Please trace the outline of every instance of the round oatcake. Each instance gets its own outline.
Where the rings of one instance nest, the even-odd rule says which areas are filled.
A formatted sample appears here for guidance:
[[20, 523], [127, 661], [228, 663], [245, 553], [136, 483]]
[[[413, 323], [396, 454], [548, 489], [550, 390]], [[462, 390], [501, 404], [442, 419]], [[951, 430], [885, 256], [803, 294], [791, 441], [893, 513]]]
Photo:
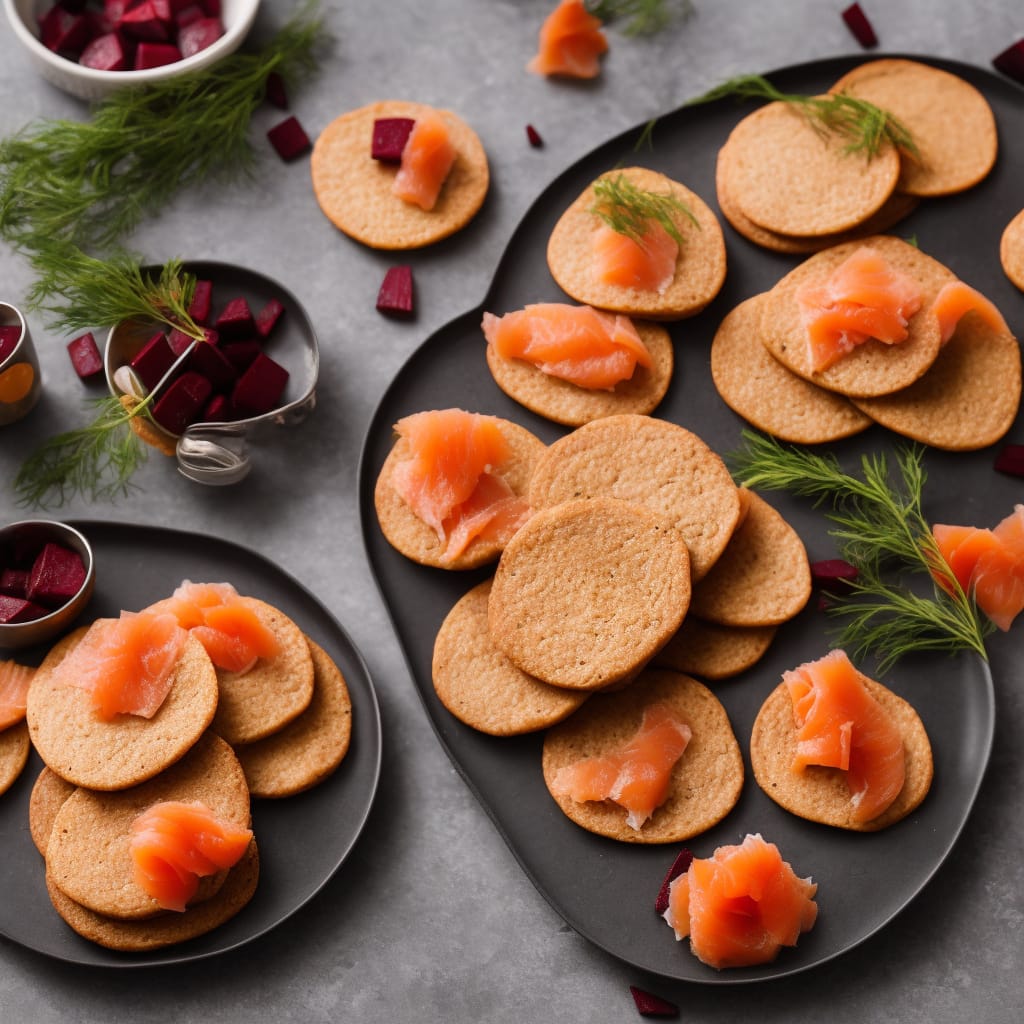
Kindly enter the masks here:
[[[770, 354], [797, 375], [827, 389], [852, 397], [873, 397], [903, 389], [925, 374], [937, 358], [941, 344], [938, 319], [930, 310], [942, 285], [957, 279], [953, 272], [915, 247], [894, 236], [879, 235], [840, 245], [813, 255], [793, 269], [768, 291], [763, 302], [759, 334]], [[911, 276], [921, 287], [922, 306], [908, 321], [908, 336], [904, 341], [890, 345], [871, 338], [821, 372], [812, 368], [808, 339], [795, 293], [803, 284], [822, 282], [853, 253], [862, 246], [879, 251], [893, 269]]]
[[[230, 746], [209, 731], [182, 760], [151, 780], [130, 789], [103, 793], [80, 787], [65, 800], [55, 816], [46, 849], [47, 873], [54, 885], [78, 903], [99, 914], [123, 919], [141, 919], [162, 913], [162, 907], [135, 882], [130, 847], [133, 820], [150, 806], [161, 801], [202, 802], [220, 819], [237, 828], [250, 828], [249, 793], [241, 767]], [[194, 902], [211, 897], [224, 881], [224, 872], [200, 880], [200, 889]]]
[[803, 444], [818, 444], [855, 435], [872, 426], [871, 418], [858, 410], [846, 397], [819, 387], [790, 371], [771, 355], [759, 338], [763, 293], [743, 301], [726, 315], [715, 334], [711, 350], [711, 375], [719, 395], [732, 410], [757, 428], [782, 440]]
[[457, 156], [434, 207], [429, 212], [394, 195], [391, 190], [399, 165], [375, 160], [371, 154], [374, 120], [400, 118], [416, 119], [432, 109], [425, 104], [405, 101], [381, 101], [343, 114], [327, 125], [314, 144], [311, 160], [312, 186], [321, 209], [333, 224], [351, 237], [371, 247], [386, 250], [414, 249], [446, 238], [466, 225], [482, 206], [489, 187], [489, 169], [486, 154], [478, 136], [460, 117], [448, 110], [437, 111], [446, 122]]
[[36, 780], [30, 796], [29, 809], [29, 826], [31, 837], [41, 855], [45, 856], [53, 822], [61, 806], [77, 788], [74, 784], [68, 782], [51, 770], [44, 766]]
[[488, 604], [493, 581], [485, 580], [466, 593], [452, 608], [442, 624], [435, 641], [432, 660], [432, 680], [438, 698], [452, 715], [478, 731], [499, 736], [517, 735], [542, 729], [563, 720], [587, 698], [587, 692], [552, 686], [521, 671], [495, 646], [488, 629]]
[[1004, 271], [1009, 279], [1020, 289], [1024, 291], [1024, 208], [1007, 225], [1001, 237], [1000, 244], [1000, 258]]
[[124, 952], [146, 952], [175, 944], [203, 935], [229, 920], [247, 905], [255, 893], [259, 877], [259, 857], [255, 838], [240, 861], [229, 871], [223, 885], [213, 897], [180, 913], [166, 913], [144, 920], [121, 920], [98, 914], [71, 899], [56, 886], [48, 873], [46, 879], [48, 893], [55, 909], [69, 926], [81, 936], [104, 947]]
[[571, 427], [579, 426], [594, 419], [621, 413], [647, 414], [653, 411], [665, 396], [672, 378], [674, 363], [674, 350], [671, 338], [663, 327], [639, 321], [633, 324], [651, 356], [652, 368], [637, 365], [632, 377], [617, 384], [613, 390], [594, 390], [585, 388], [546, 373], [526, 360], [501, 358], [491, 344], [486, 347], [487, 365], [496, 383], [503, 392], [526, 408], [550, 420]]
[[751, 763], [757, 783], [771, 799], [795, 815], [824, 824], [861, 832], [877, 831], [899, 821], [920, 805], [929, 790], [933, 774], [933, 762], [929, 739], [919, 716], [909, 703], [878, 682], [866, 678], [867, 689], [895, 721], [903, 738], [906, 776], [903, 788], [893, 803], [880, 816], [865, 822], [856, 822], [844, 771], [810, 764], [798, 773], [791, 769], [797, 745], [792, 701], [785, 683], [781, 683], [768, 697], [758, 714], [753, 727], [750, 746]]
[[742, 627], [774, 626], [789, 620], [802, 610], [811, 594], [811, 574], [806, 549], [798, 534], [776, 509], [753, 491], [743, 488], [740, 492], [746, 511], [722, 555], [704, 578], [694, 585], [690, 608], [691, 615], [720, 625]]
[[314, 668], [314, 686], [312, 699], [306, 710], [282, 729], [261, 740], [238, 746], [235, 751], [243, 769], [252, 797], [273, 798], [290, 796], [310, 788], [329, 777], [342, 762], [349, 748], [352, 723], [352, 711], [350, 695], [342, 673], [325, 650], [306, 636]]
[[20, 775], [27, 761], [30, 748], [29, 729], [23, 720], [0, 731], [0, 794], [5, 793]]
[[976, 312], [968, 312], [959, 322], [954, 333], [926, 374], [903, 391], [870, 399], [852, 399], [857, 408], [885, 427], [909, 438], [934, 447], [954, 451], [969, 451], [989, 446], [1002, 438], [1014, 423], [1020, 406], [1022, 383], [1021, 355], [1019, 343], [1009, 332], [993, 329]]
[[740, 502], [737, 488], [723, 460], [692, 432], [664, 420], [639, 415], [616, 415], [588, 423], [552, 444], [538, 463], [530, 485], [529, 502], [535, 509], [546, 508], [574, 498], [606, 496], [644, 505], [668, 517], [683, 536], [689, 550], [692, 579], [700, 580], [723, 552], [740, 518]]
[[678, 629], [688, 606], [690, 593], [689, 560], [684, 539], [666, 518], [642, 507], [610, 498], [592, 498], [568, 502], [535, 513], [510, 541], [499, 562], [488, 603], [489, 632], [496, 646], [522, 671], [553, 685], [593, 691], [620, 681], [644, 665]]
[[910, 132], [917, 151], [916, 155], [904, 155], [897, 189], [918, 196], [941, 196], [965, 190], [980, 182], [994, 166], [998, 149], [997, 127], [991, 107], [981, 92], [965, 80], [949, 72], [916, 61], [888, 58], [864, 63], [847, 73], [832, 86], [830, 93], [844, 93], [872, 103], [890, 113]]
[[56, 668], [88, 630], [83, 627], [66, 636], [51, 649], [38, 669], [28, 692], [27, 718], [33, 745], [47, 766], [67, 781], [96, 790], [120, 790], [151, 778], [184, 756], [213, 720], [218, 700], [217, 674], [201, 642], [189, 635], [175, 669], [171, 687], [161, 706], [150, 719], [125, 713], [105, 722], [95, 714], [86, 691], [61, 682]]
[[690, 727], [693, 734], [683, 754], [673, 768], [668, 796], [638, 831], [627, 824], [627, 811], [610, 800], [577, 802], [567, 796], [551, 794], [566, 816], [586, 830], [620, 841], [636, 843], [665, 843], [682, 841], [706, 831], [726, 816], [739, 798], [744, 778], [742, 755], [724, 707], [707, 687], [682, 673], [646, 669], [632, 685], [618, 692], [596, 694], [566, 721], [552, 728], [545, 736], [542, 758], [543, 777], [550, 792], [559, 769], [588, 757], [602, 756], [622, 747], [637, 733], [647, 704], [667, 702]]
[[776, 234], [792, 236], [821, 236], [854, 229], [881, 209], [894, 191], [900, 170], [900, 156], [892, 146], [886, 146], [869, 159], [846, 150], [847, 140], [842, 136], [818, 131], [805, 114], [780, 100], [764, 105], [742, 119], [731, 132], [722, 151], [726, 156], [722, 184], [732, 203], [753, 223]]
[[[443, 560], [444, 550], [434, 529], [417, 517], [392, 485], [392, 474], [397, 466], [411, 456], [407, 439], [398, 437], [383, 465], [375, 485], [374, 500], [379, 525], [387, 541], [407, 558], [424, 565], [453, 570], [472, 569], [496, 561], [504, 544], [479, 536], [474, 538], [456, 558], [447, 561]], [[511, 449], [510, 459], [497, 469], [516, 495], [525, 496], [536, 462], [546, 449], [545, 443], [529, 431], [512, 421], [500, 419], [500, 427]]]
[[603, 222], [593, 210], [595, 198], [592, 184], [567, 208], [554, 227], [547, 246], [547, 260], [550, 271], [557, 284], [576, 301], [599, 308], [651, 320], [674, 320], [696, 315], [716, 297], [724, 282], [727, 262], [723, 233], [716, 216], [702, 199], [684, 185], [646, 167], [616, 168], [601, 177], [622, 176], [638, 188], [661, 195], [671, 195], [687, 206], [697, 223], [679, 212], [673, 217], [683, 239], [674, 278], [662, 293], [596, 281], [593, 271], [592, 240], [594, 233]]
[[670, 669], [713, 681], [731, 678], [751, 668], [767, 651], [777, 632], [776, 626], [750, 627], [733, 627], [704, 622], [688, 614], [680, 628], [653, 660], [654, 667]]

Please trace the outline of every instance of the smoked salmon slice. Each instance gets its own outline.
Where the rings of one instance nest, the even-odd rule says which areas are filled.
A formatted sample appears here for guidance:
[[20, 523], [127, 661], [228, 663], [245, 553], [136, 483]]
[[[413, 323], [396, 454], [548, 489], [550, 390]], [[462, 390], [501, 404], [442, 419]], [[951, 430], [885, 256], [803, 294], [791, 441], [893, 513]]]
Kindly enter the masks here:
[[444, 548], [443, 561], [452, 561], [477, 536], [503, 541], [508, 539], [525, 521], [531, 512], [525, 499], [515, 494], [501, 475], [501, 469], [511, 456], [511, 449], [497, 418], [455, 409], [446, 409], [413, 414], [395, 423], [395, 429], [408, 445], [411, 456], [394, 467], [393, 482], [395, 489], [417, 517], [433, 529]]
[[617, 384], [632, 377], [637, 365], [649, 368], [653, 365], [650, 354], [629, 318], [600, 311], [588, 306], [575, 306], [563, 303], [539, 303], [499, 316], [484, 312], [482, 327], [486, 340], [501, 358], [526, 360], [545, 373], [591, 390], [613, 390]]
[[789, 863], [784, 861], [776, 845], [765, 841], [759, 834], [747, 835], [741, 844], [718, 847], [709, 859], [694, 858], [688, 870], [673, 881], [669, 889], [669, 905], [663, 916], [680, 940], [689, 936], [692, 953], [704, 963], [717, 969], [765, 964], [775, 959], [783, 947], [795, 946], [801, 934], [810, 930], [817, 919], [816, 884], [809, 878], [798, 878]]
[[922, 307], [922, 289], [912, 277], [893, 268], [879, 251], [868, 246], [862, 246], [856, 250], [823, 281], [807, 282], [798, 288], [795, 295], [807, 334], [812, 368], [817, 372], [825, 370], [871, 338], [889, 344], [896, 344], [907, 339], [909, 319]]
[[99, 619], [92, 624], [80, 641], [55, 669], [55, 677], [61, 684], [80, 688], [88, 693], [98, 717], [104, 721], [110, 721], [120, 714], [131, 714], [149, 719], [156, 714], [171, 689], [175, 669], [187, 638], [187, 631], [181, 628], [173, 614], [151, 610], [135, 613], [123, 611], [118, 619]]
[[[933, 525], [933, 535], [941, 555], [965, 593], [972, 594], [979, 608], [1001, 630], [1008, 631], [1016, 617], [1024, 610], [1024, 505], [1018, 504], [1012, 513], [991, 530], [969, 526]], [[932, 573], [937, 583], [948, 591], [950, 587], [940, 573]]]
[[596, 77], [600, 70], [600, 56], [608, 50], [608, 42], [601, 29], [602, 21], [587, 10], [583, 0], [563, 0], [545, 20], [540, 30], [538, 52], [527, 65], [527, 70], [542, 75], [557, 75], [587, 79]]
[[844, 771], [856, 822], [870, 821], [886, 810], [901, 792], [905, 779], [905, 752], [900, 730], [865, 686], [865, 678], [852, 664], [844, 651], [837, 649], [816, 661], [806, 663], [782, 674], [792, 702], [797, 743], [791, 770], [799, 773], [812, 764]]
[[252, 831], [221, 822], [207, 806], [200, 802], [163, 801], [150, 806], [133, 820], [130, 850], [136, 883], [164, 909], [182, 913], [197, 890], [199, 879], [232, 867], [241, 859], [252, 839]]
[[596, 278], [600, 283], [662, 294], [674, 280], [679, 252], [679, 244], [662, 224], [655, 220], [649, 220], [639, 241], [602, 223], [592, 235], [593, 270]]
[[0, 731], [19, 722], [25, 717], [28, 689], [35, 672], [33, 668], [21, 665], [12, 660], [0, 660]]
[[994, 303], [975, 289], [962, 281], [957, 280], [946, 283], [939, 291], [932, 305], [932, 311], [939, 320], [941, 341], [943, 345], [952, 337], [961, 318], [969, 312], [974, 312], [982, 318], [987, 325], [997, 332], [1009, 334], [1010, 330], [1005, 320]]
[[438, 112], [428, 111], [418, 116], [402, 151], [400, 166], [392, 185], [392, 191], [397, 197], [426, 211], [433, 210], [456, 159], [457, 153], [444, 119]]
[[553, 780], [552, 791], [557, 796], [566, 796], [578, 802], [611, 800], [627, 810], [627, 824], [638, 831], [667, 797], [673, 768], [682, 756], [692, 736], [691, 729], [668, 704], [659, 702], [646, 706], [639, 729], [621, 748], [603, 756], [585, 758], [560, 769]]

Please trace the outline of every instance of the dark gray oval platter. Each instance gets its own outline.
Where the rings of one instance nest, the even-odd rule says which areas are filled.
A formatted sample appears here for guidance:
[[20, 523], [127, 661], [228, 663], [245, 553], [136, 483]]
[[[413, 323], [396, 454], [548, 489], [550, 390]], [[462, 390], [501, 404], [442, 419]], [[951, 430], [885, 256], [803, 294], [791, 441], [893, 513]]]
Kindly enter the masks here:
[[[540, 770], [541, 735], [501, 740], [475, 732], [452, 717], [437, 700], [431, 681], [431, 654], [436, 630], [455, 601], [489, 572], [453, 573], [417, 566], [390, 548], [378, 528], [373, 505], [374, 483], [392, 442], [392, 424], [412, 412], [454, 406], [513, 419], [550, 443], [566, 431], [520, 408], [496, 387], [486, 368], [480, 320], [484, 309], [499, 314], [533, 302], [565, 300], [545, 266], [546, 241], [558, 217], [597, 175], [618, 165], [644, 164], [682, 181], [715, 207], [715, 154], [738, 119], [753, 108], [730, 100], [676, 110], [655, 122], [652, 147], [637, 149], [641, 126], [604, 144], [558, 177], [537, 199], [510, 240], [483, 305], [457, 318], [425, 341], [404, 366], [382, 399], [368, 430], [360, 470], [360, 509], [366, 550], [429, 720], [447, 753], [538, 890], [575, 930], [620, 960], [667, 978], [714, 984], [753, 982], [802, 972], [846, 952], [875, 934], [917, 895], [945, 860], [967, 821], [990, 759], [995, 721], [994, 687], [989, 665], [976, 656], [906, 658], [883, 680], [918, 708], [932, 741], [936, 767], [933, 789], [917, 813], [880, 834], [853, 834], [809, 823], [783, 812], [760, 791], [749, 772], [739, 804], [718, 826], [686, 844], [700, 857], [753, 831], [776, 843], [798, 872], [819, 882], [817, 926], [770, 965], [716, 973], [697, 961], [653, 911], [657, 890], [679, 848], [616, 843], [581, 830], [562, 815], [545, 789]], [[995, 301], [1011, 324], [1020, 323], [1024, 302], [1000, 269], [997, 244], [1003, 228], [1022, 205], [1019, 183], [1024, 163], [1024, 90], [990, 73], [953, 61], [928, 61], [960, 75], [983, 91], [997, 115], [1001, 148], [996, 168], [981, 185], [959, 196], [926, 201], [893, 232], [909, 237]], [[717, 396], [708, 371], [710, 342], [723, 316], [743, 299], [767, 289], [800, 260], [760, 250], [736, 234], [722, 218], [730, 262], [722, 294], [700, 316], [671, 325], [676, 354], [675, 380], [656, 415], [689, 428], [724, 455], [740, 447], [743, 423]], [[931, 450], [926, 457], [925, 513], [931, 521], [994, 525], [1021, 500], [1020, 484], [993, 471], [994, 450], [958, 455]], [[797, 619], [783, 627], [762, 663], [734, 680], [715, 685], [745, 754], [755, 713], [784, 670], [826, 653], [832, 626], [813, 600]], [[823, 514], [801, 500], [775, 493], [765, 495], [800, 531], [812, 560], [836, 556]], [[819, 93], [864, 58], [839, 58], [770, 72], [774, 85], [791, 92]], [[851, 469], [866, 451], [891, 451], [895, 438], [876, 427], [831, 449]], [[1024, 682], [998, 637], [993, 667], [1005, 686]], [[1023, 440], [1019, 418], [1007, 440]]]

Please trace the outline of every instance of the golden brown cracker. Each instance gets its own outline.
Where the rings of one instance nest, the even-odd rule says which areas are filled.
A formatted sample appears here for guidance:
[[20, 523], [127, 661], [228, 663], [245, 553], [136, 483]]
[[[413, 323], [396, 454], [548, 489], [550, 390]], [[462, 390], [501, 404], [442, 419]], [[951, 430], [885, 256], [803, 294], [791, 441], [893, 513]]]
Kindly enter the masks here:
[[870, 102], [890, 113], [909, 131], [917, 153], [904, 156], [898, 187], [901, 191], [920, 196], [939, 196], [966, 190], [985, 178], [995, 163], [998, 150], [997, 126], [991, 107], [981, 92], [963, 78], [941, 69], [912, 60], [887, 58], [861, 64], [839, 79], [831, 88], [832, 93], [845, 93]]
[[526, 408], [554, 422], [573, 427], [601, 417], [622, 413], [648, 414], [658, 406], [666, 393], [672, 378], [674, 363], [673, 342], [664, 327], [637, 321], [634, 325], [649, 352], [653, 364], [650, 369], [637, 365], [631, 378], [621, 382], [611, 391], [587, 389], [548, 374], [526, 360], [501, 358], [491, 344], [486, 347], [487, 365], [497, 385], [503, 392]]
[[734, 677], [754, 666], [768, 650], [777, 632], [776, 626], [750, 627], [733, 627], [704, 622], [688, 614], [680, 628], [653, 660], [654, 667], [671, 669], [712, 681], [718, 681]]
[[88, 630], [82, 628], [66, 636], [51, 649], [37, 671], [28, 693], [27, 719], [32, 741], [41, 758], [53, 771], [70, 782], [98, 790], [116, 790], [142, 783], [182, 757], [209, 726], [217, 707], [218, 687], [215, 669], [200, 642], [191, 636], [185, 642], [167, 697], [151, 719], [125, 713], [105, 722], [94, 713], [88, 694], [82, 689], [61, 683], [55, 673], [58, 664]]
[[867, 689], [894, 720], [903, 738], [906, 762], [906, 778], [903, 788], [892, 805], [878, 817], [866, 822], [856, 822], [844, 771], [839, 769], [810, 765], [798, 773], [791, 769], [797, 745], [792, 701], [785, 683], [781, 683], [768, 697], [758, 714], [753, 727], [750, 746], [751, 762], [756, 781], [770, 798], [795, 815], [824, 824], [861, 832], [877, 831], [902, 819], [920, 805], [932, 784], [933, 766], [930, 742], [920, 718], [911, 705], [880, 683], [867, 678]]
[[667, 517], [681, 533], [689, 549], [692, 579], [701, 579], [722, 553], [740, 517], [740, 503], [737, 488], [722, 459], [691, 431], [663, 420], [644, 416], [620, 415], [599, 419], [581, 427], [552, 444], [536, 467], [529, 491], [530, 505], [542, 509], [573, 498], [607, 496], [644, 505]]
[[466, 122], [449, 110], [436, 111], [445, 119], [457, 156], [433, 210], [426, 211], [397, 197], [391, 191], [398, 165], [374, 160], [371, 153], [374, 120], [385, 118], [418, 118], [431, 109], [426, 104], [404, 101], [380, 101], [343, 114], [327, 125], [314, 144], [311, 160], [312, 184], [317, 201], [328, 219], [346, 234], [371, 247], [388, 251], [418, 248], [446, 238], [468, 224], [482, 205], [490, 185], [488, 159], [479, 138]]
[[488, 628], [488, 605], [492, 581], [486, 580], [466, 593], [451, 609], [442, 624], [435, 641], [432, 660], [432, 680], [438, 698], [452, 715], [478, 731], [499, 736], [517, 735], [542, 729], [563, 720], [587, 698], [586, 692], [552, 686], [521, 671], [495, 645]]
[[488, 604], [489, 631], [497, 647], [521, 670], [548, 683], [573, 689], [594, 690], [616, 683], [646, 663], [679, 627], [690, 599], [689, 561], [684, 540], [667, 519], [639, 506], [611, 498], [573, 500], [538, 512], [511, 540], [499, 561]]
[[899, 154], [889, 145], [870, 158], [846, 151], [846, 138], [818, 131], [803, 112], [779, 100], [765, 105], [743, 118], [735, 127], [726, 141], [727, 165], [723, 169], [725, 188], [733, 202], [751, 222], [772, 232], [792, 236], [828, 235], [855, 228], [882, 208], [895, 189], [900, 170]]
[[264, 739], [236, 747], [235, 751], [243, 769], [252, 797], [275, 798], [290, 796], [310, 788], [330, 776], [343, 761], [351, 741], [352, 711], [350, 695], [342, 673], [324, 649], [306, 636], [314, 668], [314, 688], [310, 704], [298, 717], [278, 731]]
[[747, 505], [747, 512], [722, 555], [704, 578], [694, 585], [689, 613], [702, 619], [726, 626], [753, 627], [778, 625], [792, 618], [802, 610], [811, 594], [811, 574], [806, 549], [798, 534], [777, 510], [753, 491], [742, 489], [741, 493]]
[[672, 771], [668, 797], [638, 831], [627, 824], [625, 809], [610, 801], [577, 802], [566, 796], [551, 795], [568, 818], [587, 830], [620, 841], [638, 843], [665, 843], [682, 841], [704, 832], [725, 817], [738, 800], [744, 777], [743, 758], [724, 707], [706, 686], [681, 673], [646, 669], [632, 685], [618, 692], [596, 694], [567, 720], [551, 729], [545, 736], [542, 759], [543, 777], [550, 792], [560, 769], [587, 757], [606, 755], [627, 743], [639, 728], [646, 705], [666, 701], [692, 729], [691, 739]]
[[960, 320], [954, 333], [927, 374], [903, 391], [870, 399], [852, 399], [857, 408], [888, 429], [927, 445], [951, 451], [972, 451], [994, 444], [1007, 433], [1017, 417], [1021, 398], [1022, 378], [1020, 345], [1010, 333], [992, 328], [976, 312], [969, 312]]
[[[941, 344], [939, 323], [931, 308], [937, 294], [943, 285], [956, 279], [952, 272], [917, 248], [893, 236], [880, 235], [840, 245], [813, 255], [793, 269], [765, 294], [760, 325], [760, 337], [772, 356], [797, 375], [827, 389], [852, 397], [873, 397], [903, 389], [925, 374], [937, 358]], [[922, 306], [908, 321], [908, 336], [904, 341], [890, 345], [871, 338], [824, 370], [815, 372], [812, 365], [808, 339], [795, 293], [803, 284], [823, 281], [862, 245], [879, 251], [894, 270], [908, 274], [918, 282], [922, 295]]]
[[629, 182], [646, 191], [671, 195], [686, 205], [697, 221], [696, 225], [681, 213], [674, 218], [684, 240], [677, 262], [675, 277], [662, 293], [608, 284], [597, 280], [593, 274], [592, 235], [603, 222], [593, 210], [595, 199], [592, 184], [567, 208], [554, 227], [547, 246], [547, 263], [556, 283], [576, 301], [603, 309], [652, 320], [673, 320], [695, 315], [707, 306], [718, 293], [725, 279], [727, 260], [721, 227], [714, 213], [701, 198], [684, 185], [647, 168], [629, 167], [608, 172], [604, 177], [623, 175]]
[[711, 375], [719, 395], [733, 411], [761, 430], [783, 440], [804, 444], [817, 444], [852, 436], [872, 426], [871, 418], [858, 410], [846, 397], [819, 387], [790, 371], [770, 354], [759, 338], [763, 294], [746, 299], [726, 315], [715, 334], [711, 350]]
[[1024, 208], [1008, 224], [1001, 235], [1000, 244], [1000, 261], [1007, 276], [1019, 289], [1024, 290]]
[[[481, 536], [474, 538], [460, 555], [449, 561], [443, 560], [444, 550], [436, 533], [431, 526], [419, 519], [394, 488], [391, 477], [395, 467], [410, 456], [409, 443], [399, 436], [382, 467], [375, 486], [374, 499], [378, 522], [385, 537], [393, 547], [407, 557], [420, 564], [453, 570], [472, 569], [496, 561], [504, 544]], [[517, 495], [525, 496], [536, 463], [547, 446], [528, 430], [509, 420], [500, 420], [500, 427], [511, 448], [510, 459], [499, 468], [501, 475]]]
[[[55, 816], [46, 851], [47, 874], [54, 884], [74, 901], [97, 913], [117, 918], [142, 919], [161, 913], [163, 908], [135, 881], [130, 845], [133, 820], [150, 806], [162, 801], [202, 802], [217, 818], [236, 828], [250, 828], [249, 793], [241, 766], [230, 746], [213, 734], [208, 732], [182, 760], [146, 783], [114, 793], [93, 791], [80, 787], [66, 799]], [[222, 874], [201, 879], [196, 902], [215, 893], [225, 879]]]
[[51, 770], [44, 766], [34, 783], [29, 802], [29, 828], [32, 839], [41, 855], [45, 857], [48, 842], [54, 820], [60, 808], [67, 799], [78, 788], [73, 784], [68, 782]]
[[30, 748], [29, 729], [23, 720], [0, 731], [0, 794], [6, 792], [19, 777], [27, 761]]

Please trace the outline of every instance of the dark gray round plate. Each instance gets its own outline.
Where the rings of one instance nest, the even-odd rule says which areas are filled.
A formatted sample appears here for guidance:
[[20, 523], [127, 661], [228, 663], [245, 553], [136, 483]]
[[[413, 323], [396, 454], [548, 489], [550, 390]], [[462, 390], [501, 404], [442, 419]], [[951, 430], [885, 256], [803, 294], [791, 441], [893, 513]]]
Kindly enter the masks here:
[[[540, 892], [575, 930], [625, 962], [667, 977], [709, 983], [738, 983], [783, 976], [825, 962], [870, 937], [913, 899], [945, 859], [967, 819], [988, 763], [994, 728], [994, 694], [989, 666], [976, 657], [905, 659], [883, 681], [917, 706], [931, 737], [936, 761], [935, 786], [917, 814], [879, 834], [852, 834], [805, 822], [781, 810], [760, 791], [749, 772], [740, 803], [719, 826], [687, 844], [700, 857], [753, 831], [776, 843], [798, 873], [819, 881], [819, 919], [814, 929], [769, 966], [717, 973], [698, 962], [653, 911], [654, 899], [678, 848], [620, 844], [589, 834], [565, 819], [547, 793], [540, 774], [541, 737], [506, 739], [488, 737], [460, 724], [438, 702], [431, 683], [431, 656], [435, 633], [451, 605], [486, 573], [452, 573], [416, 566], [389, 547], [375, 523], [373, 485], [392, 442], [392, 425], [404, 414], [453, 406], [510, 418], [550, 442], [565, 432], [519, 407], [499, 390], [486, 370], [481, 312], [503, 313], [533, 302], [565, 300], [545, 267], [546, 241], [558, 217], [595, 176], [618, 165], [643, 164], [681, 180], [713, 205], [716, 154], [736, 121], [753, 106], [729, 101], [676, 110], [655, 123], [652, 148], [637, 148], [641, 127], [605, 143], [555, 180], [536, 201], [510, 241], [483, 306], [446, 325], [413, 354], [381, 401], [365, 440], [360, 477], [361, 513], [366, 550], [431, 723], [445, 749]], [[997, 167], [982, 185], [960, 196], [927, 202], [896, 229], [991, 297], [1012, 321], [1020, 317], [1021, 297], [1004, 277], [998, 262], [998, 235], [1020, 205], [1019, 181], [1024, 165], [1024, 91], [969, 65], [933, 61], [973, 82], [985, 93], [997, 114], [1002, 146]], [[730, 269], [722, 294], [702, 315], [671, 326], [677, 357], [675, 379], [657, 415], [693, 430], [723, 455], [740, 447], [743, 424], [718, 398], [708, 372], [710, 342], [722, 317], [740, 301], [771, 286], [800, 259], [771, 254], [741, 239], [724, 221]], [[992, 472], [992, 451], [955, 455], [929, 451], [925, 511], [931, 521], [993, 525], [1020, 500], [1019, 484]], [[742, 677], [715, 686], [745, 751], [756, 712], [784, 670], [826, 653], [831, 625], [813, 603], [781, 631], [765, 660]], [[764, 495], [798, 528], [813, 560], [836, 556], [823, 515], [801, 500], [771, 493]], [[792, 92], [819, 93], [863, 58], [849, 58], [798, 66], [769, 74], [776, 86]], [[832, 449], [851, 468], [864, 452], [890, 450], [894, 437], [878, 427]], [[1007, 657], [996, 664], [997, 673], [1021, 678], [1021, 668]], [[1010, 438], [1021, 438], [1020, 420]]]
[[[353, 712], [352, 741], [346, 757], [333, 776], [308, 792], [280, 800], [259, 800], [252, 803], [253, 829], [260, 847], [261, 879], [252, 901], [233, 919], [206, 935], [153, 953], [125, 954], [94, 945], [71, 931], [52, 908], [44, 885], [44, 865], [28, 831], [28, 801], [42, 763], [34, 752], [16, 785], [0, 799], [0, 849], [3, 859], [4, 896], [0, 903], [0, 933], [24, 946], [68, 962], [111, 967], [143, 967], [199, 960], [240, 946], [273, 929], [316, 895], [347, 857], [363, 829], [376, 792], [381, 762], [381, 725], [377, 700], [365, 663], [346, 632], [317, 599], [274, 563], [242, 546], [216, 538], [155, 527], [86, 521], [71, 523], [89, 539], [97, 561], [96, 591], [81, 620], [118, 615], [121, 609], [138, 609], [171, 593], [182, 580], [230, 582], [242, 593], [261, 598], [286, 613], [335, 660], [350, 690]], [[36, 664], [45, 651], [35, 651]]]

